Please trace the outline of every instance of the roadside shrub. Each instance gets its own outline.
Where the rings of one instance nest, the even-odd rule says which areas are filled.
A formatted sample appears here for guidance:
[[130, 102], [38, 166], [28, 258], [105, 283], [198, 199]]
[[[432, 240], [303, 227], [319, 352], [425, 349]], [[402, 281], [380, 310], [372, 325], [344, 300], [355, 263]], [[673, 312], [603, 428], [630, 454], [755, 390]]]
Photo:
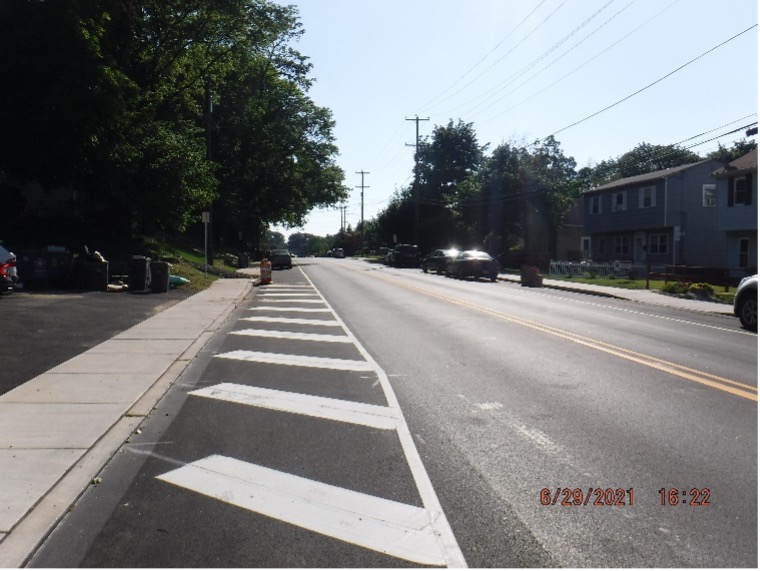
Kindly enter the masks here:
[[691, 284], [687, 282], [668, 282], [662, 287], [662, 291], [666, 293], [673, 294], [684, 294], [688, 293]]
[[697, 296], [702, 297], [715, 297], [715, 291], [713, 286], [707, 283], [698, 283], [692, 284], [689, 288], [689, 292]]

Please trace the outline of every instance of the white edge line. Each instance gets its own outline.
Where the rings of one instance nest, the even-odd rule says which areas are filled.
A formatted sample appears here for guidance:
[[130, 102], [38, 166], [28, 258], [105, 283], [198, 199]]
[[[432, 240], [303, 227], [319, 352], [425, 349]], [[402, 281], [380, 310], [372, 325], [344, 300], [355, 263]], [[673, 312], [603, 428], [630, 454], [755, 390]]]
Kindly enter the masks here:
[[444, 557], [447, 567], [466, 568], [467, 564], [448, 521], [413, 440], [399, 403], [384, 371], [360, 343], [302, 269], [298, 268], [320, 297], [349, 337], [351, 337], [358, 350], [370, 365], [377, 375], [389, 406], [398, 411], [397, 433], [408, 464], [424, 506], [431, 516], [436, 535], [444, 553]]

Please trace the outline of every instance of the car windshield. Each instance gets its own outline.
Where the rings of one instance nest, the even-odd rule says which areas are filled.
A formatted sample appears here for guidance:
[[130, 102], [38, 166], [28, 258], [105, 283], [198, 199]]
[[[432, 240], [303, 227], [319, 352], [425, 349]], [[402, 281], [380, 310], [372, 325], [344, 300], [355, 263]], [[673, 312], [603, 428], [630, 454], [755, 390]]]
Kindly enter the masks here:
[[471, 259], [481, 259], [490, 260], [491, 256], [485, 252], [475, 250], [472, 250], [464, 252], [464, 257]]

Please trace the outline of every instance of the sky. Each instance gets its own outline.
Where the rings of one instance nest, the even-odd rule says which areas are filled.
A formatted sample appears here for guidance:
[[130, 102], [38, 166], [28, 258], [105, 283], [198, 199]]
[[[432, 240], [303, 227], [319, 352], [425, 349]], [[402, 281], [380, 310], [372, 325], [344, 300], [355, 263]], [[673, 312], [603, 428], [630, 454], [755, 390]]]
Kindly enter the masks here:
[[[490, 144], [486, 154], [502, 143], [526, 145], [553, 134], [565, 155], [575, 159], [579, 168], [623, 155], [641, 143], [661, 145], [679, 144], [703, 155], [744, 138], [746, 129], [727, 133], [758, 121], [757, 0], [275, 0], [279, 4], [295, 6], [305, 33], [293, 47], [310, 59], [314, 84], [308, 94], [317, 105], [331, 109], [335, 123], [334, 133], [339, 152], [335, 162], [345, 171], [344, 185], [351, 189], [346, 211], [348, 224], [355, 228], [361, 219], [361, 174], [364, 170], [364, 220], [370, 220], [386, 207], [395, 190], [412, 183], [416, 116], [421, 140], [449, 121], [471, 123], [481, 145]], [[303, 228], [274, 228], [282, 233], [305, 232], [322, 236], [340, 231], [341, 215], [339, 208], [313, 210]]]

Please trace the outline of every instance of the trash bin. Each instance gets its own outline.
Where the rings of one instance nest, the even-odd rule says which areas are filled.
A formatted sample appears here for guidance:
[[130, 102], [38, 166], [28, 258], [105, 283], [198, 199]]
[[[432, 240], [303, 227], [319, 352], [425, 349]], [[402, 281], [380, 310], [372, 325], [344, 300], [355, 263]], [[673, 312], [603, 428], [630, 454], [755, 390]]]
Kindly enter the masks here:
[[143, 293], [149, 291], [151, 286], [151, 269], [150, 267], [151, 259], [144, 256], [133, 256], [130, 260], [128, 266], [128, 288], [131, 293]]
[[84, 269], [85, 289], [92, 291], [107, 291], [109, 274], [108, 273], [108, 262], [94, 261], [84, 262]]
[[169, 291], [170, 265], [168, 262], [150, 262], [151, 284], [151, 291], [154, 293], [166, 293]]
[[249, 264], [249, 258], [247, 253], [240, 253], [238, 256], [238, 268], [247, 268]]

